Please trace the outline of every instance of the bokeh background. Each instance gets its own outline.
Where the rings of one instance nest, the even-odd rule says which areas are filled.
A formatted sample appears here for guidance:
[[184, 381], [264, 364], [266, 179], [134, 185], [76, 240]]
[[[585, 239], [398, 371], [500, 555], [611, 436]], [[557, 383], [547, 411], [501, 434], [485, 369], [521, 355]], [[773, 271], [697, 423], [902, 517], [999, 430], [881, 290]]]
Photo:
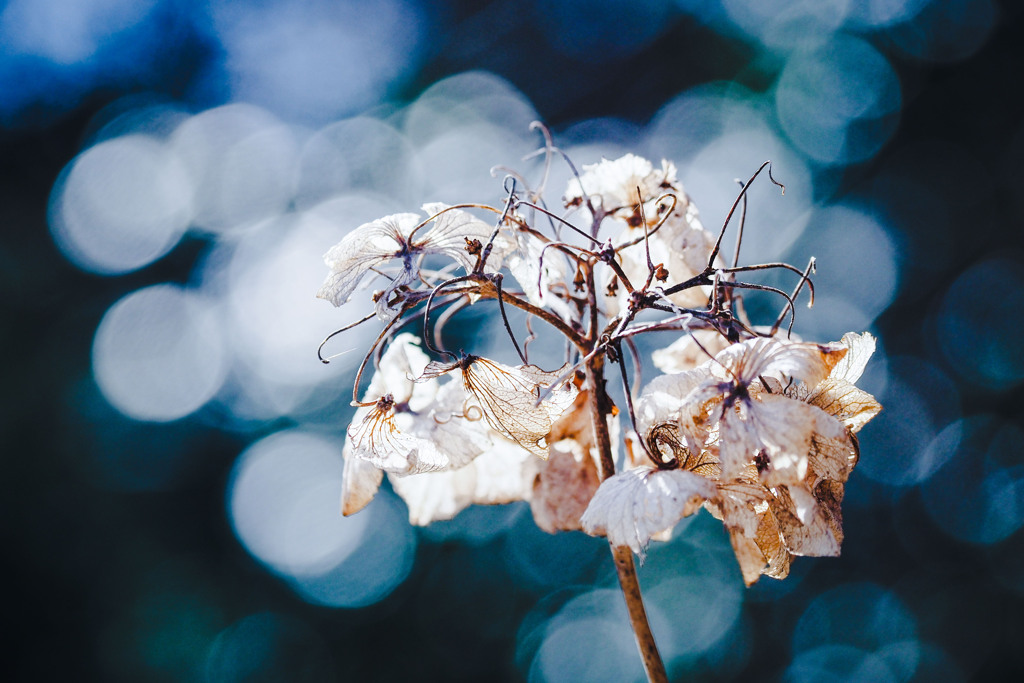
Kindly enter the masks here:
[[[786, 195], [763, 183], [752, 190], [743, 260], [818, 259], [818, 305], [798, 313], [797, 332], [821, 340], [870, 329], [881, 342], [863, 383], [886, 409], [862, 434], [863, 457], [847, 488], [845, 545], [840, 559], [798, 559], [791, 578], [744, 589], [722, 526], [703, 513], [682, 523], [671, 542], [653, 547], [640, 573], [656, 634], [675, 680], [1001, 681], [1024, 668], [1024, 473], [1021, 430], [1024, 326], [1022, 25], [1020, 4], [993, 0], [501, 0], [474, 2], [279, 0], [9, 0], [0, 6], [0, 250], [3, 493], [0, 497], [5, 591], [3, 679], [24, 681], [632, 680], [642, 675], [605, 545], [580, 534], [546, 535], [522, 505], [469, 509], [452, 521], [414, 530], [400, 500], [385, 490], [365, 512], [344, 520], [338, 514], [342, 442], [353, 370], [371, 329], [342, 337], [329, 367], [315, 360], [321, 338], [369, 309], [360, 303], [338, 310], [312, 296], [325, 274], [320, 255], [349, 229], [367, 220], [432, 201], [500, 202], [501, 181], [488, 173], [497, 163], [536, 173], [536, 163], [519, 161], [540, 143], [527, 124], [544, 120], [578, 165], [631, 152], [674, 161], [707, 226], [719, 226], [742, 178], [769, 158]], [[462, 340], [478, 349], [493, 342], [485, 315], [468, 314]], [[778, 303], [753, 299], [753, 313], [771, 318]], [[561, 167], [551, 185], [556, 199], [568, 174]]]

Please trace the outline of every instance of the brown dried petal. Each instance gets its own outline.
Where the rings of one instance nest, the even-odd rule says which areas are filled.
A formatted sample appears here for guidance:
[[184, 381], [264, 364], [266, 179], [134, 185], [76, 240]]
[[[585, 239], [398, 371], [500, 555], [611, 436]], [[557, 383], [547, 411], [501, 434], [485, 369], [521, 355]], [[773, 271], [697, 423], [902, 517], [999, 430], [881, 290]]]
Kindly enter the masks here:
[[810, 404], [817, 406], [840, 421], [845, 426], [855, 433], [880, 412], [882, 407], [870, 394], [841, 379], [828, 378], [814, 388], [807, 399]]
[[383, 478], [383, 472], [379, 469], [352, 454], [347, 443], [343, 451], [344, 464], [342, 484], [341, 503], [342, 515], [347, 516], [354, 514], [362, 509], [372, 500], [379, 488]]
[[745, 584], [749, 587], [755, 583], [760, 577], [767, 564], [767, 559], [754, 538], [747, 536], [738, 530], [730, 530], [730, 540], [742, 573]]
[[775, 489], [775, 495], [770, 500], [771, 509], [779, 524], [779, 529], [785, 541], [786, 547], [792, 554], [806, 556], [839, 556], [841, 539], [837, 539], [827, 517], [816, 504], [805, 522], [801, 520], [791, 493], [800, 490], [796, 487], [789, 488], [781, 486]]
[[597, 466], [588, 449], [575, 440], [564, 439], [550, 445], [548, 459], [540, 464], [538, 475], [533, 486], [533, 492], [530, 505], [537, 526], [550, 534], [561, 530], [581, 530], [580, 519], [600, 485], [600, 479]]
[[846, 435], [841, 438], [830, 439], [815, 436], [812, 440], [809, 458], [809, 467], [815, 481], [822, 480], [833, 480], [839, 482], [845, 482], [857, 461], [856, 450], [850, 437]]
[[788, 576], [792, 559], [792, 555], [787, 549], [783, 541], [778, 520], [770, 510], [762, 516], [755, 541], [766, 558], [767, 566], [761, 569], [763, 574], [772, 578], [782, 579]]

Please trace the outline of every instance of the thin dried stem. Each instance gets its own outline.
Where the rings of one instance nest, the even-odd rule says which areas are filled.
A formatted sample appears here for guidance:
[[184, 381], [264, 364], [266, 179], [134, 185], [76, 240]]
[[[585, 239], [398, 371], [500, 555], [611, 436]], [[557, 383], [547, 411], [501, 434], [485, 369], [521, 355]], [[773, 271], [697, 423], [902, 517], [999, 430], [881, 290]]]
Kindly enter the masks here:
[[[742, 196], [742, 205], [732, 263], [733, 268], [737, 267], [739, 259], [745, 225], [748, 206], [748, 198], [745, 192]], [[745, 186], [741, 179], [736, 179], [742, 190]]]
[[737, 207], [745, 195], [751, 184], [766, 167], [768, 168], [769, 177], [771, 181], [782, 189], [783, 195], [786, 187], [774, 179], [771, 173], [771, 160], [764, 162], [751, 177], [742, 187], [741, 191], [732, 205], [727, 215], [708, 261], [708, 268], [712, 268], [721, 248], [721, 243], [730, 221]]
[[528, 362], [519, 344], [509, 323], [505, 309], [501, 285], [502, 277], [499, 273], [494, 275], [492, 281], [495, 287], [497, 294], [497, 299], [501, 316], [506, 330], [518, 355], [524, 364]]
[[375, 317], [375, 313], [370, 313], [362, 318], [331, 333], [322, 341], [317, 350], [318, 359], [325, 364], [329, 364], [332, 359], [350, 351], [344, 351], [325, 357], [322, 355], [323, 347], [334, 337], [363, 323]]
[[[624, 546], [610, 546], [617, 574], [637, 644], [648, 680], [652, 683], [668, 683], [667, 673], [647, 618], [631, 549]], [[602, 481], [614, 474], [614, 463], [606, 417], [611, 411], [611, 402], [605, 390], [603, 371], [604, 356], [598, 355], [586, 363], [585, 370], [590, 393], [589, 400], [595, 443], [598, 449], [600, 477]]]
[[791, 335], [794, 322], [795, 322], [795, 299], [799, 294], [804, 284], [807, 283], [810, 295], [809, 307], [813, 305], [814, 299], [814, 291], [813, 284], [808, 276], [815, 271], [816, 265], [816, 260], [812, 257], [809, 262], [794, 290], [773, 326], [771, 332], [773, 336], [777, 331], [788, 310], [792, 312], [791, 318], [787, 334]]

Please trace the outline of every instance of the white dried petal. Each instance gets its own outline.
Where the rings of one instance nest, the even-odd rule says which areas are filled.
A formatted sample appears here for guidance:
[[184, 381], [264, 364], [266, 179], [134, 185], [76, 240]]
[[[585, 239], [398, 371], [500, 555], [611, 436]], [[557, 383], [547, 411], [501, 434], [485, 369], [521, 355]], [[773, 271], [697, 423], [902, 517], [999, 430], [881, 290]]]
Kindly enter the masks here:
[[[459, 209], [454, 209], [443, 203], [425, 203], [422, 208], [430, 216], [435, 216], [432, 226], [420, 240], [415, 240], [418, 249], [423, 253], [436, 253], [448, 256], [464, 267], [467, 272], [472, 272], [478, 258], [466, 251], [467, 241], [475, 239], [485, 246], [494, 231], [494, 227]], [[488, 265], [492, 268], [500, 268], [501, 253], [495, 251], [493, 247], [488, 259]]]
[[473, 398], [466, 393], [460, 383], [449, 381], [438, 390], [434, 402], [429, 409], [419, 413], [401, 415], [399, 421], [404, 430], [424, 440], [434, 444], [445, 459], [445, 465], [436, 469], [458, 469], [493, 447], [495, 435], [483, 419], [482, 411]]
[[815, 436], [812, 440], [809, 458], [810, 475], [808, 481], [828, 480], [842, 483], [846, 481], [857, 461], [857, 455], [852, 439], [845, 434], [839, 438], [826, 438]]
[[[461, 467], [489, 447], [492, 442], [484, 430], [456, 411], [463, 410], [467, 397], [458, 385], [442, 389], [435, 379], [415, 383], [412, 378], [425, 370], [428, 359], [418, 346], [418, 339], [410, 334], [400, 334], [392, 343], [384, 354], [364, 399], [364, 403], [376, 402], [358, 409], [347, 432], [346, 447], [352, 455], [390, 473], [403, 475]], [[483, 416], [477, 407], [477, 420]]]
[[688, 405], [691, 393], [711, 377], [707, 366], [702, 366], [697, 368], [677, 373], [658, 376], [645, 386], [636, 402], [635, 411], [638, 429], [641, 434], [646, 434], [656, 425], [668, 422], [677, 422], [683, 412], [691, 409]]
[[367, 411], [360, 421], [354, 421], [347, 432], [347, 444], [351, 449], [352, 455], [388, 472], [402, 475], [446, 469], [450, 465], [450, 461], [433, 442], [399, 430], [395, 423], [393, 401], [384, 399]]
[[317, 294], [318, 298], [326, 299], [336, 306], [345, 304], [364, 276], [374, 268], [390, 261], [401, 251], [406, 236], [422, 220], [418, 214], [402, 213], [384, 217], [360, 226], [348, 234], [325, 254], [324, 261], [331, 271]]
[[844, 380], [850, 383], [855, 383], [861, 376], [876, 346], [876, 340], [871, 334], [866, 332], [861, 334], [850, 332], [844, 334], [839, 345], [848, 349], [847, 353], [835, 366], [830, 374], [830, 378], [837, 380]]
[[725, 379], [730, 379], [746, 386], [759, 382], [760, 376], [782, 376], [800, 381], [810, 386], [815, 386], [826, 377], [831, 369], [846, 353], [845, 347], [827, 347], [809, 343], [785, 342], [772, 338], [757, 338], [734, 344], [716, 356], [716, 363], [712, 363], [712, 371]]
[[627, 546], [642, 558], [653, 535], [671, 528], [683, 517], [697, 511], [703, 501], [715, 495], [714, 482], [686, 470], [659, 470], [641, 467], [615, 474], [602, 483], [581, 520], [584, 531], [593, 536], [607, 536], [610, 543], [616, 546]]
[[496, 439], [494, 447], [462, 468], [400, 477], [388, 475], [394, 490], [408, 505], [410, 523], [421, 527], [435, 521], [450, 519], [471, 504], [502, 504], [529, 498], [535, 472], [535, 459], [523, 449], [510, 442]]
[[[521, 288], [530, 303], [539, 307], [546, 307], [564, 320], [572, 319], [573, 313], [569, 305], [561, 296], [549, 296], [552, 286], [566, 283], [570, 272], [564, 254], [556, 249], [544, 249], [545, 242], [534, 235], [524, 231], [520, 231], [515, 234], [516, 249], [506, 258], [506, 266]], [[540, 258], [543, 250], [543, 262]]]
[[733, 530], [730, 534], [730, 540], [745, 583], [749, 587], [756, 582], [765, 569], [768, 561], [755, 539]]
[[767, 499], [770, 494], [766, 488], [759, 483], [736, 480], [718, 482], [717, 496], [706, 504], [707, 509], [717, 518], [722, 520], [728, 529], [738, 531], [751, 539], [756, 536], [761, 517], [768, 509]]
[[395, 493], [405, 501], [408, 507], [410, 523], [417, 526], [424, 526], [434, 521], [450, 519], [471, 504], [476, 484], [476, 468], [471, 464], [461, 469], [417, 474], [401, 477], [388, 475]]
[[720, 455], [723, 478], [739, 478], [753, 458], [762, 451], [766, 453], [771, 466], [764, 475], [766, 483], [798, 483], [806, 476], [812, 437], [816, 434], [826, 438], [838, 438], [845, 434], [839, 422], [814, 406], [779, 395], [762, 393], [755, 399], [737, 401], [735, 408], [725, 408], [720, 420]]
[[402, 333], [395, 337], [382, 356], [377, 370], [372, 379], [363, 400], [364, 404], [376, 400], [388, 394], [392, 395], [397, 403], [408, 403], [413, 410], [419, 410], [433, 402], [438, 386], [436, 382], [418, 383], [414, 380], [421, 375], [430, 358], [421, 350], [419, 338], [409, 333]]
[[474, 460], [472, 465], [476, 470], [476, 484], [473, 492], [472, 503], [485, 505], [504, 504], [520, 500], [531, 500], [533, 485], [540, 463], [530, 452], [516, 444], [494, 435], [494, 446]]
[[662, 169], [656, 171], [650, 161], [632, 154], [627, 154], [615, 160], [604, 159], [600, 162], [583, 166], [583, 172], [580, 177], [571, 179], [563, 199], [566, 207], [581, 202], [584, 195], [590, 196], [591, 200], [600, 205], [607, 211], [626, 206], [631, 206], [636, 203], [638, 185], [645, 200], [658, 196], [662, 184], [674, 183], [676, 170], [671, 162], [663, 161]]

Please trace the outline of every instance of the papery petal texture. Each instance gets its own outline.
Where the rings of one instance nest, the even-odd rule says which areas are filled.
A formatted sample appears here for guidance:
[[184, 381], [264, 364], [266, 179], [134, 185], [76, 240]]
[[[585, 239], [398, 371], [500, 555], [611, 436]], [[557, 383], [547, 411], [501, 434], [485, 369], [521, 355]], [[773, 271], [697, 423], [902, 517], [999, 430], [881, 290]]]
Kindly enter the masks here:
[[336, 306], [344, 305], [363, 278], [371, 269], [386, 263], [400, 254], [407, 234], [422, 220], [418, 214], [402, 213], [384, 217], [363, 225], [353, 230], [325, 254], [324, 261], [331, 271], [317, 294], [318, 298], [326, 299]]
[[641, 467], [613, 475], [602, 483], [581, 520], [583, 528], [590, 535], [604, 535], [615, 546], [627, 546], [642, 558], [653, 535], [671, 528], [683, 517], [697, 511], [703, 501], [715, 495], [715, 486], [710, 480], [685, 470], [659, 470]]
[[353, 455], [347, 443], [343, 451], [344, 465], [342, 481], [341, 506], [342, 514], [346, 516], [351, 515], [361, 510], [375, 497], [383, 478], [383, 472], [369, 463]]

